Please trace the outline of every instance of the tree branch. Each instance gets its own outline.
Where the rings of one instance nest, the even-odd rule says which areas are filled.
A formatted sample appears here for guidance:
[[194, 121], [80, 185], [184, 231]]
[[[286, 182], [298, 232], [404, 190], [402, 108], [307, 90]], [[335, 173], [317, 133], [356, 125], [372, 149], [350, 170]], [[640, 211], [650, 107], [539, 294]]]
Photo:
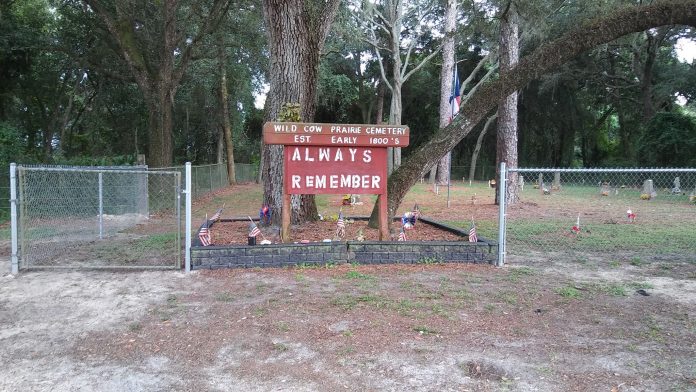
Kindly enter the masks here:
[[204, 21], [197, 34], [187, 46], [182, 53], [180, 62], [173, 71], [172, 82], [174, 86], [178, 85], [193, 55], [193, 52], [202, 41], [205, 36], [218, 26], [227, 12], [231, 3], [231, 0], [215, 0], [212, 8], [208, 16]]
[[443, 46], [443, 44], [440, 44], [436, 49], [425, 58], [414, 68], [403, 77], [403, 81], [404, 83], [416, 72], [423, 66], [431, 59], [436, 55], [439, 53]]
[[499, 64], [497, 63], [492, 67], [488, 71], [476, 85], [463, 97], [462, 101], [465, 102], [469, 100], [481, 86], [485, 84], [487, 81], [495, 72], [498, 68]]
[[[380, 72], [382, 80], [389, 89], [389, 90], [393, 92], [393, 87], [389, 82], [386, 76], [382, 57], [380, 53], [379, 49], [375, 44], [374, 48], [377, 56]], [[372, 31], [373, 38], [375, 38], [376, 39], [374, 31]]]
[[522, 87], [530, 81], [538, 78], [553, 69], [571, 60], [576, 56], [601, 44], [609, 42], [627, 34], [665, 25], [673, 25], [678, 24], [696, 26], [696, 8], [693, 0], [658, 1], [650, 5], [626, 7], [604, 17], [584, 24], [555, 40], [540, 46], [497, 80], [482, 87], [460, 109], [460, 114], [447, 126], [436, 131], [430, 139], [412, 152], [399, 168], [392, 173], [388, 180], [388, 211], [393, 215], [409, 189], [420, 177], [468, 134], [497, 103]]
[[[122, 32], [117, 25], [116, 21], [110, 16], [110, 14], [99, 0], [83, 0], [87, 5], [95, 11], [100, 17], [106, 26], [107, 30], [116, 41], [120, 49], [122, 55], [127, 65], [146, 98], [152, 94], [150, 83], [150, 77], [145, 66], [142, 62], [142, 54], [137, 52], [133, 45], [129, 45], [125, 42], [125, 38]], [[136, 60], [140, 57], [140, 61]]]
[[468, 86], [481, 68], [485, 65], [491, 57], [491, 53], [489, 53], [480, 60], [474, 69], [464, 81], [461, 85], [460, 88], [460, 95], [462, 95], [466, 90]]

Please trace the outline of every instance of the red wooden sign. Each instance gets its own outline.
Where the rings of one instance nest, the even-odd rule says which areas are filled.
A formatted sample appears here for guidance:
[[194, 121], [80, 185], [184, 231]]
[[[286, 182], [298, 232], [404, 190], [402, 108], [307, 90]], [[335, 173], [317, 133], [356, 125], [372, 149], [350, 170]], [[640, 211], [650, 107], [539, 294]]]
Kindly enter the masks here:
[[338, 146], [286, 146], [284, 150], [284, 187], [287, 194], [385, 194], [387, 177], [386, 171], [387, 155], [386, 148], [374, 148]]
[[290, 226], [291, 194], [378, 194], [377, 202], [380, 231], [380, 240], [387, 240], [389, 236], [389, 223], [387, 215], [387, 147], [406, 147], [409, 143], [409, 127], [400, 125], [376, 125], [267, 122], [263, 128], [263, 143], [284, 145], [284, 183], [281, 237], [284, 242], [291, 241]]
[[312, 123], [291, 123], [269, 122], [264, 124], [263, 133], [263, 139], [265, 144], [299, 145], [341, 146], [404, 147], [409, 144], [409, 128], [405, 126], [364, 124], [334, 124]]

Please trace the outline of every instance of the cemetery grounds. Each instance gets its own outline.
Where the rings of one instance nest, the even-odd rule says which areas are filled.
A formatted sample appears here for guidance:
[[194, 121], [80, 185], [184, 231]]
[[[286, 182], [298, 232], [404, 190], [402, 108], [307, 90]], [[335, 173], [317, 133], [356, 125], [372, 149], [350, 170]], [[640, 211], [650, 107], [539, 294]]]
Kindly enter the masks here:
[[[616, 391], [696, 391], [696, 227], [694, 205], [653, 200], [632, 207], [638, 214], [636, 225], [623, 222], [626, 205], [608, 199], [587, 203], [597, 192], [589, 187], [563, 198], [545, 198], [529, 186], [520, 205], [510, 210], [508, 264], [501, 269], [486, 265], [440, 264], [433, 260], [414, 265], [334, 265], [285, 269], [222, 270], [187, 273], [176, 271], [138, 271], [48, 270], [9, 275], [9, 227], [0, 226], [0, 362], [0, 390], [35, 391], [174, 391]], [[417, 202], [425, 215], [468, 229], [473, 216], [482, 237], [497, 238], [497, 207], [493, 205], [493, 191], [484, 184], [457, 184], [451, 188], [451, 206], [446, 206], [446, 188], [436, 195], [428, 184], [416, 184], [402, 205], [402, 213]], [[194, 206], [195, 223], [225, 204], [224, 216], [257, 216], [262, 191], [258, 185], [240, 185], [198, 200]], [[319, 212], [326, 216], [338, 213], [340, 195], [318, 198]], [[371, 197], [363, 197], [364, 204], [343, 209], [347, 215], [369, 215]], [[648, 219], [652, 210], [662, 218], [658, 234], [643, 228], [656, 223]], [[580, 213], [583, 230], [578, 237], [568, 233]], [[611, 244], [616, 240], [627, 242], [630, 251], [618, 251]], [[580, 252], [569, 249], [581, 242]]]

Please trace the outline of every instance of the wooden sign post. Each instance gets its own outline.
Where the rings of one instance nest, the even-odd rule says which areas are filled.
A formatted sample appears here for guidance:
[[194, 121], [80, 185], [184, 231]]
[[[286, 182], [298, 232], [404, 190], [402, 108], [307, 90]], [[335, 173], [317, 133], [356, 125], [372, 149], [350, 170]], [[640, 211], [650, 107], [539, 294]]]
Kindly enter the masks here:
[[290, 194], [378, 194], [380, 240], [389, 239], [389, 223], [387, 213], [387, 147], [406, 147], [409, 142], [409, 129], [405, 126], [379, 125], [337, 124], [269, 122], [263, 126], [263, 143], [284, 145], [284, 179], [281, 236], [285, 242], [289, 240], [290, 214]]

